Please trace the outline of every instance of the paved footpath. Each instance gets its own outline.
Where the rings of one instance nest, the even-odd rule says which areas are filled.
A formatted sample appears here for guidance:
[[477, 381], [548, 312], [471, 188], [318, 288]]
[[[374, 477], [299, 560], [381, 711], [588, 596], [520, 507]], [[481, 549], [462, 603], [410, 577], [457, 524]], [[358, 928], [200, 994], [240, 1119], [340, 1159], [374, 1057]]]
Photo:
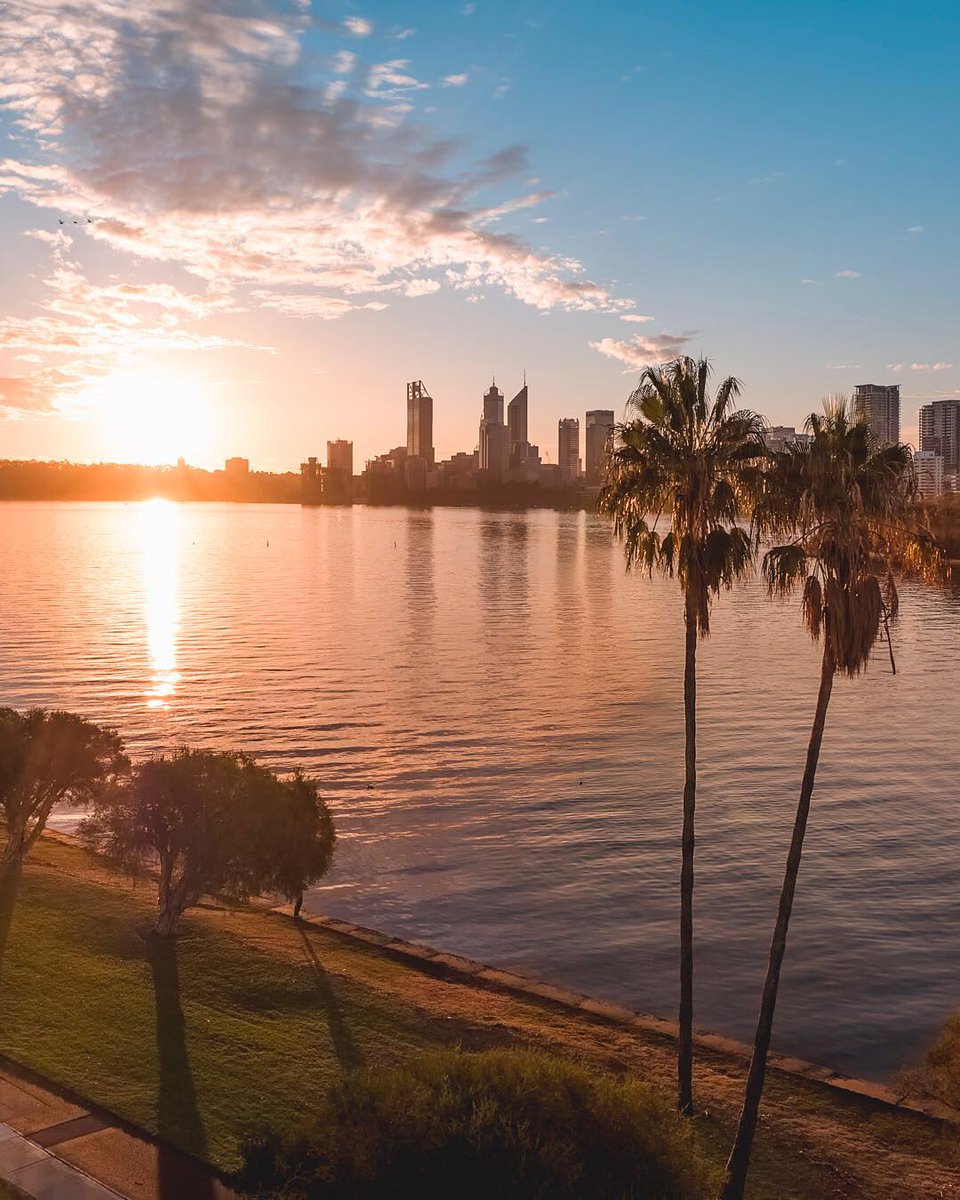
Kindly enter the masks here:
[[9, 1063], [0, 1062], [0, 1177], [37, 1200], [238, 1200], [235, 1193], [197, 1162], [56, 1089], [53, 1085]]

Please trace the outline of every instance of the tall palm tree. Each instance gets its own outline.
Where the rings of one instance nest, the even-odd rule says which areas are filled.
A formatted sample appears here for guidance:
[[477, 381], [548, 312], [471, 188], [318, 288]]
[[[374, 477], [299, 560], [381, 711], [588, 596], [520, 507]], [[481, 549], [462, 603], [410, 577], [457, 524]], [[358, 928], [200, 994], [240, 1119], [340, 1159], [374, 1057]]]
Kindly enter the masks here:
[[930, 574], [940, 569], [940, 554], [930, 534], [910, 513], [915, 489], [911, 452], [905, 445], [875, 446], [866, 422], [854, 415], [843, 396], [826, 401], [824, 414], [808, 419], [809, 445], [789, 444], [772, 466], [758, 514], [759, 523], [789, 539], [766, 552], [762, 569], [771, 594], [801, 593], [803, 619], [810, 636], [823, 645], [819, 689], [769, 959], [741, 1117], [720, 1193], [721, 1200], [742, 1200], [763, 1088], [782, 964], [827, 712], [835, 675], [857, 676], [865, 667], [876, 644], [885, 632], [889, 647], [889, 622], [896, 617], [899, 603], [894, 571]]
[[[624, 542], [627, 566], [677, 575], [684, 598], [685, 644], [684, 685], [685, 736], [685, 772], [681, 849], [680, 982], [678, 1062], [678, 1109], [692, 1115], [693, 961], [693, 910], [696, 783], [696, 655], [698, 639], [709, 633], [711, 598], [747, 571], [753, 556], [750, 535], [736, 522], [750, 512], [749, 496], [763, 451], [763, 421], [754, 413], [733, 408], [741, 390], [737, 378], [725, 378], [711, 399], [706, 392], [711, 367], [706, 359], [680, 358], [662, 367], [645, 369], [627, 405], [634, 418], [616, 426], [606, 482], [600, 493], [599, 510], [613, 516], [615, 532]], [[670, 528], [660, 532], [661, 521]]]

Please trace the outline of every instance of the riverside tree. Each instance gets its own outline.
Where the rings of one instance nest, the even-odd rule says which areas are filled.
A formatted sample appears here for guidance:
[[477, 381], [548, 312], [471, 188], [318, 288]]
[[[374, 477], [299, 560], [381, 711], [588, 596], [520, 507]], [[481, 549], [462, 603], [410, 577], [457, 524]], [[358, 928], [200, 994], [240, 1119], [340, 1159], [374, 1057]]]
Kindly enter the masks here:
[[183, 913], [205, 894], [221, 894], [241, 901], [264, 891], [277, 890], [291, 896], [318, 880], [330, 866], [334, 843], [333, 823], [315, 782], [299, 773], [286, 780], [243, 753], [183, 749], [169, 756], [156, 757], [137, 766], [130, 778], [98, 799], [92, 815], [80, 825], [80, 835], [88, 845], [134, 873], [152, 865], [158, 868], [158, 914], [153, 933], [160, 937], [176, 936]]
[[807, 445], [791, 444], [773, 462], [759, 516], [764, 525], [789, 540], [766, 551], [762, 569], [772, 595], [801, 594], [803, 619], [810, 636], [822, 644], [819, 689], [771, 947], [741, 1116], [720, 1193], [721, 1200], [742, 1200], [763, 1089], [781, 970], [827, 713], [836, 674], [856, 676], [865, 668], [879, 639], [897, 616], [899, 601], [894, 572], [939, 573], [942, 559], [932, 536], [914, 517], [915, 481], [910, 448], [904, 445], [875, 446], [867, 424], [853, 414], [843, 396], [826, 401], [824, 416], [812, 415], [807, 424], [813, 440]]
[[711, 367], [706, 359], [679, 358], [666, 366], [645, 369], [627, 405], [636, 417], [616, 427], [608, 467], [608, 479], [600, 494], [599, 509], [613, 517], [615, 532], [624, 542], [627, 567], [677, 575], [684, 600], [685, 648], [684, 674], [685, 758], [681, 854], [680, 979], [678, 1062], [678, 1110], [692, 1114], [693, 963], [693, 917], [696, 781], [696, 655], [698, 639], [709, 634], [712, 597], [747, 571], [753, 555], [750, 535], [737, 523], [750, 513], [752, 490], [759, 475], [758, 460], [764, 455], [762, 421], [755, 413], [733, 408], [741, 390], [735, 377], [724, 379], [711, 399], [706, 392]]
[[3, 864], [20, 861], [42, 834], [54, 805], [66, 802], [84, 808], [102, 796], [129, 768], [129, 762], [123, 753], [122, 742], [114, 730], [94, 724], [70, 712], [34, 708], [22, 714], [11, 708], [0, 708], [0, 805], [7, 838], [0, 860]]

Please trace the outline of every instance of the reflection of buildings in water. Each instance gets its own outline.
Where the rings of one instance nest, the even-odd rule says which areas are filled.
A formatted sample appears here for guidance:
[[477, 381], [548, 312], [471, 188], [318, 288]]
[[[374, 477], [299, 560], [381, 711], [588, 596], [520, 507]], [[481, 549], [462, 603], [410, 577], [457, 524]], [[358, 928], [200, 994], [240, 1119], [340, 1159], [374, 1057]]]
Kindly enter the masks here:
[[179, 619], [178, 581], [181, 516], [178, 504], [157, 498], [142, 505], [140, 515], [140, 536], [142, 560], [144, 607], [148, 654], [151, 675], [150, 686], [146, 694], [148, 706], [152, 708], [165, 708], [175, 691], [180, 677], [176, 668]]
[[480, 568], [478, 576], [479, 595], [485, 654], [489, 662], [502, 661], [516, 665], [529, 641], [530, 631], [529, 560], [530, 514], [515, 515], [483, 514], [480, 523]]
[[420, 664], [435, 653], [436, 584], [434, 543], [435, 539], [435, 524], [434, 509], [428, 508], [423, 510], [411, 509], [406, 510], [405, 574], [406, 602], [405, 607], [408, 624], [408, 641], [411, 653], [410, 663]]

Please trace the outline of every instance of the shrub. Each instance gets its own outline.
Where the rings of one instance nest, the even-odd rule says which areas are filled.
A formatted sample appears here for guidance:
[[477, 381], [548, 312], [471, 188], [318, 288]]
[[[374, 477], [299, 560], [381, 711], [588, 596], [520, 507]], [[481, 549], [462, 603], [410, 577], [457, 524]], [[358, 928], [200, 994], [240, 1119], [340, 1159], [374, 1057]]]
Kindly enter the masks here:
[[245, 1143], [243, 1185], [255, 1194], [277, 1200], [396, 1200], [400, 1198], [559, 1200], [588, 1197], [614, 1200], [682, 1200], [700, 1193], [701, 1173], [688, 1127], [651, 1090], [634, 1079], [596, 1073], [558, 1058], [529, 1052], [501, 1051], [472, 1054], [438, 1051], [399, 1068], [364, 1070], [337, 1083], [305, 1129], [289, 1135], [266, 1130]]
[[925, 1055], [920, 1066], [900, 1073], [899, 1081], [904, 1088], [931, 1096], [960, 1109], [960, 1012], [956, 1012], [948, 1019], [943, 1029]]

